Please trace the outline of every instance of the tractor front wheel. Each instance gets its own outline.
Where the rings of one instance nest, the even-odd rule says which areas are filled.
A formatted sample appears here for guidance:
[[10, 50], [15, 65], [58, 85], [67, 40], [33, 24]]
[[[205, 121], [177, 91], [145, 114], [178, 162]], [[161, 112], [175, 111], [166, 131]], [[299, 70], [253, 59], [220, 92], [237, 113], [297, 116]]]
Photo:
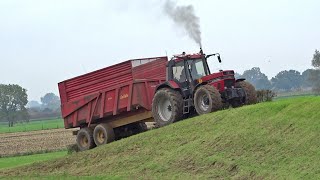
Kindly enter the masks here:
[[168, 88], [164, 88], [157, 91], [153, 99], [152, 106], [152, 112], [154, 119], [156, 123], [156, 127], [161, 127], [172, 123], [182, 119], [183, 115], [183, 99], [181, 94], [177, 91]]
[[210, 85], [203, 85], [196, 90], [194, 97], [194, 104], [196, 111], [199, 115], [205, 114], [216, 111], [222, 109], [222, 105], [223, 107], [221, 96], [218, 90], [214, 87]]
[[242, 88], [245, 92], [246, 96], [244, 104], [246, 105], [253, 104], [257, 103], [257, 94], [254, 86], [248, 82], [246, 81], [240, 81], [242, 82], [237, 82], [235, 85], [236, 88]]

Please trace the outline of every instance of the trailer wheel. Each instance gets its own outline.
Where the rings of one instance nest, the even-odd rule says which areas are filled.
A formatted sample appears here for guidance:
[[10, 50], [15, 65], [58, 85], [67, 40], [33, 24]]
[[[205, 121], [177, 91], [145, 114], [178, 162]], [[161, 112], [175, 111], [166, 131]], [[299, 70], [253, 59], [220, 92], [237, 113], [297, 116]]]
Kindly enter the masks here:
[[139, 133], [144, 132], [148, 130], [148, 128], [146, 124], [147, 123], [142, 122], [138, 122], [140, 123], [137, 123], [137, 128], [139, 132]]
[[106, 144], [111, 142], [115, 140], [115, 134], [113, 128], [108, 125], [104, 123], [97, 125], [94, 129], [93, 135], [95, 144], [98, 146]]
[[87, 128], [82, 128], [78, 131], [77, 136], [77, 145], [80, 151], [88, 150], [94, 148], [95, 146], [95, 144], [93, 138], [93, 132], [91, 128], [85, 127]]
[[222, 109], [222, 105], [223, 107], [221, 96], [218, 90], [214, 87], [210, 85], [203, 85], [196, 90], [194, 97], [194, 104], [196, 111], [199, 115], [205, 114], [216, 111]]
[[168, 88], [164, 88], [157, 91], [153, 99], [152, 106], [152, 112], [154, 119], [156, 123], [156, 127], [161, 127], [172, 123], [182, 119], [183, 115], [183, 110], [182, 112], [183, 104], [183, 99], [181, 94], [177, 91]]
[[133, 135], [138, 134], [144, 132], [148, 130], [147, 127], [147, 125], [143, 122], [135, 122], [137, 123], [133, 123], [129, 125], [130, 130], [131, 130]]
[[246, 94], [246, 96], [244, 104], [249, 105], [249, 104], [253, 104], [257, 103], [257, 94], [254, 86], [248, 82], [246, 81], [240, 81], [242, 82], [237, 82], [235, 85], [236, 88], [243, 88]]

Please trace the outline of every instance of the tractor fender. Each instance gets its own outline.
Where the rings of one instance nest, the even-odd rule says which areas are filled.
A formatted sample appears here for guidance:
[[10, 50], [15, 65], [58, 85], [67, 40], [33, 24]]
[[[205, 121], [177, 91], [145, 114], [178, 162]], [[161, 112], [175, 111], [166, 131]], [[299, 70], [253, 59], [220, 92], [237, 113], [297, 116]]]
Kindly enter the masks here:
[[157, 91], [163, 88], [169, 88], [177, 90], [180, 90], [180, 88], [178, 84], [174, 81], [167, 81], [161, 84], [156, 87], [156, 91]]
[[205, 85], [209, 83], [207, 82], [204, 82], [197, 84], [194, 89], [193, 94], [193, 98], [194, 96], [194, 95], [197, 89], [203, 85]]
[[245, 81], [247, 79], [243, 78], [239, 78], [241, 79], [237, 79], [236, 82], [237, 83], [238, 82]]

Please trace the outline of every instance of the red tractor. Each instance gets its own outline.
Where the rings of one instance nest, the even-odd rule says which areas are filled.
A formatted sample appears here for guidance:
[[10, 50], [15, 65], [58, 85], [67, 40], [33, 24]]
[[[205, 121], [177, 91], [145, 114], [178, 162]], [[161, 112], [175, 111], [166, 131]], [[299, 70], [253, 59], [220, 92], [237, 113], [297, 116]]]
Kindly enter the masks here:
[[156, 92], [153, 99], [152, 106], [152, 113], [157, 126], [161, 127], [179, 120], [195, 112], [200, 115], [219, 110], [230, 106], [235, 107], [243, 105], [256, 103], [257, 100], [255, 88], [243, 79], [235, 79], [233, 70], [226, 70], [211, 74], [208, 64], [207, 59], [212, 56], [216, 56], [221, 64], [221, 59], [219, 53], [215, 54], [205, 55], [201, 48], [200, 53], [194, 54], [187, 54], [183, 53], [175, 56], [167, 63], [167, 80], [156, 88]]

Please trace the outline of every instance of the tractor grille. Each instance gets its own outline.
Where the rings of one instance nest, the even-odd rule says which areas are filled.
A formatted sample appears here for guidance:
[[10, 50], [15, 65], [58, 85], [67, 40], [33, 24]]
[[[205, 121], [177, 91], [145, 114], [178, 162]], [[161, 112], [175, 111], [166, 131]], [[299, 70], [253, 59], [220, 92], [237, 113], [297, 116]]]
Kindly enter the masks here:
[[233, 86], [234, 86], [234, 80], [229, 79], [224, 81], [225, 87], [230, 88]]

